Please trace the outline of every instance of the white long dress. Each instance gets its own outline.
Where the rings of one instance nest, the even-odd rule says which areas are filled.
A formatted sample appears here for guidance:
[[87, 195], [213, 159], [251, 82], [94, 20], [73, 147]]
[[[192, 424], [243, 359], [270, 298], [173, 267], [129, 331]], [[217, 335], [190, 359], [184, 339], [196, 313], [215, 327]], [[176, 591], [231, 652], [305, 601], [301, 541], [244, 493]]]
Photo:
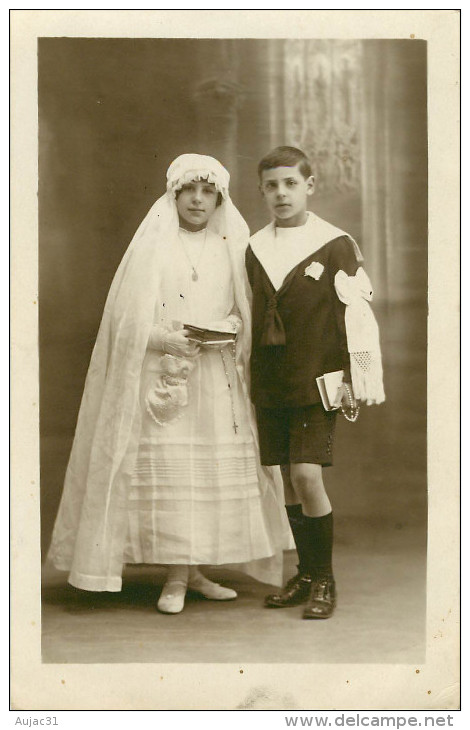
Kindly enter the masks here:
[[[128, 501], [128, 538], [123, 560], [129, 563], [188, 564], [212, 564], [241, 563], [273, 555], [276, 550], [269, 535], [261, 505], [253, 439], [246, 411], [247, 407], [233, 359], [231, 345], [221, 351], [201, 348], [188, 381], [189, 402], [176, 420], [160, 426], [144, 409], [139, 448]], [[155, 322], [169, 327], [174, 321], [204, 326], [226, 319], [234, 309], [234, 295], [229, 257], [223, 240], [213, 232], [188, 233], [181, 231], [179, 238], [161, 270], [161, 301], [157, 303]], [[143, 379], [148, 378], [155, 352], [148, 349], [143, 368]], [[192, 278], [192, 264], [197, 270], [197, 281]]]

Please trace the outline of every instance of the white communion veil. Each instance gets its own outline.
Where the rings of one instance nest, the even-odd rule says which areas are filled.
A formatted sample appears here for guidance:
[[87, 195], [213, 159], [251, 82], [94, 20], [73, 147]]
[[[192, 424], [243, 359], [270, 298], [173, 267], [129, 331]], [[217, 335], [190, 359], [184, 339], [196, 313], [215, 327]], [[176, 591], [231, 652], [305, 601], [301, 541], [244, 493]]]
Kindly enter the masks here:
[[[236, 361], [257, 451], [258, 441], [252, 406], [249, 398], [247, 378], [251, 339], [249, 288], [245, 272], [244, 257], [249, 235], [248, 227], [228, 195], [229, 174], [217, 160], [207, 156], [187, 154], [179, 157], [170, 165], [167, 174], [167, 192], [154, 204], [136, 232], [119, 266], [111, 285], [88, 371], [60, 506], [53, 533], [49, 557], [58, 569], [69, 571], [69, 582], [79, 588], [96, 591], [120, 591], [123, 556], [127, 534], [127, 498], [136, 459], [141, 425], [139, 394], [141, 371], [154, 318], [155, 303], [159, 295], [159, 265], [164, 257], [171, 255], [171, 244], [177, 234], [179, 224], [174, 193], [186, 182], [196, 179], [208, 179], [222, 195], [222, 202], [209, 220], [208, 228], [220, 235], [227, 246], [231, 262], [236, 304], [242, 320], [242, 328], [237, 340]], [[273, 544], [273, 556], [236, 567], [265, 582], [280, 585], [282, 581], [282, 548], [288, 541], [289, 530], [284, 512], [281, 485], [258, 461], [258, 472], [264, 516]]]

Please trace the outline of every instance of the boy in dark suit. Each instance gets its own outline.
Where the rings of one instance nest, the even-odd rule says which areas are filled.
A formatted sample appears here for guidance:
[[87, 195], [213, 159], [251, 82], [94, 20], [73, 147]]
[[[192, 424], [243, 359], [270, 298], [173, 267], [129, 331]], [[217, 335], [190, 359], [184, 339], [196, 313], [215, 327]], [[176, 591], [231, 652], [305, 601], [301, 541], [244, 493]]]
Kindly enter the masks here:
[[266, 607], [284, 607], [306, 603], [302, 617], [310, 619], [331, 617], [336, 603], [336, 590], [332, 567], [333, 526], [332, 508], [323, 483], [322, 468], [331, 465], [336, 410], [325, 410], [315, 378], [325, 374], [341, 372], [335, 402], [350, 420], [355, 420], [358, 412], [357, 399], [380, 403], [384, 399], [377, 327], [367, 302], [372, 296], [370, 284], [361, 265], [362, 257], [356, 242], [348, 235], [307, 210], [308, 200], [315, 190], [309, 160], [302, 151], [291, 147], [278, 147], [262, 159], [258, 167], [261, 192], [273, 219], [271, 223], [252, 237], [246, 255], [247, 271], [253, 294], [251, 393], [256, 410], [260, 440], [261, 462], [266, 465], [280, 465], [284, 485], [286, 508], [299, 557], [298, 572], [279, 593], [266, 596]]

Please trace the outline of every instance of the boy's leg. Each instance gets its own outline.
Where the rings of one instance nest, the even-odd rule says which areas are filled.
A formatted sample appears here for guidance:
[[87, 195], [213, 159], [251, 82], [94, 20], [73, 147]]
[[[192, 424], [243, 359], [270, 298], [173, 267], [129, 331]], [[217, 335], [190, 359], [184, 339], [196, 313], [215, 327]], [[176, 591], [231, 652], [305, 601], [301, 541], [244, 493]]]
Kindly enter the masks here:
[[311, 582], [310, 576], [305, 581], [300, 571], [302, 548], [301, 548], [303, 516], [299, 500], [292, 487], [289, 476], [289, 409], [281, 409], [257, 408], [256, 412], [260, 442], [261, 462], [266, 465], [273, 465], [280, 464], [284, 487], [286, 511], [299, 555], [299, 573], [288, 581], [287, 585], [279, 592], [265, 596], [265, 607], [283, 607], [297, 605], [308, 599]]
[[309, 550], [306, 538], [307, 534], [305, 528], [305, 517], [303, 507], [299, 498], [294, 489], [290, 476], [290, 464], [285, 464], [280, 467], [284, 488], [285, 507], [299, 558], [298, 568], [299, 574], [305, 574], [309, 572], [307, 559]]
[[299, 496], [304, 516], [304, 537], [307, 553], [305, 560], [308, 573], [312, 576], [312, 584], [309, 601], [304, 611], [303, 618], [328, 618], [333, 612], [336, 602], [336, 594], [332, 566], [333, 528], [333, 516], [330, 502], [323, 483], [321, 466], [317, 464], [302, 464], [291, 464], [290, 473], [292, 487]]
[[299, 572], [314, 577], [332, 576], [332, 568], [333, 518], [331, 504], [324, 486], [321, 464], [298, 464], [284, 465], [281, 469], [284, 484], [286, 508], [299, 557]]
[[293, 491], [297, 496], [299, 501], [302, 505], [303, 512], [306, 516], [313, 517], [321, 517], [331, 512], [332, 508], [323, 481], [323, 472], [321, 464], [311, 463], [297, 463], [289, 465], [289, 476]]
[[[280, 463], [284, 487], [286, 509], [299, 557], [299, 571], [279, 593], [268, 595], [264, 604], [269, 607], [286, 607], [305, 602], [309, 596], [314, 579], [327, 573], [331, 578], [332, 526], [331, 506], [323, 484], [321, 464], [330, 464], [335, 415], [325, 415], [322, 405], [298, 409], [257, 409], [257, 414], [262, 463], [270, 465]], [[328, 578], [329, 590], [333, 585]]]
[[288, 581], [285, 587], [280, 592], [266, 596], [264, 604], [268, 607], [285, 607], [297, 605], [306, 601], [310, 593], [311, 581], [308, 562], [309, 550], [309, 535], [305, 525], [306, 521], [299, 498], [294, 489], [290, 477], [290, 464], [283, 464], [280, 468], [284, 486], [285, 507], [299, 558], [298, 573]]

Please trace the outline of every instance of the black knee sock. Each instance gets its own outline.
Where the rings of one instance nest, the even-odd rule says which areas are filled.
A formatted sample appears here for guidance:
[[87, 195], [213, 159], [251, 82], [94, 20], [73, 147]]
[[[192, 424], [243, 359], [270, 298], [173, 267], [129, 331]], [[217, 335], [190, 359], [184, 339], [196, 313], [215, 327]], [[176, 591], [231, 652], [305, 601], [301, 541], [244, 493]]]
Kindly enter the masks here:
[[304, 516], [304, 529], [308, 536], [308, 553], [306, 561], [307, 565], [307, 571], [315, 578], [328, 576], [332, 576], [332, 558], [333, 536], [333, 512], [321, 517], [312, 517]]
[[310, 551], [309, 542], [309, 536], [305, 526], [305, 520], [309, 519], [303, 513], [301, 504], [285, 506], [290, 525], [297, 551], [299, 560], [298, 569], [300, 573], [305, 573], [309, 572], [309, 565], [308, 560]]

